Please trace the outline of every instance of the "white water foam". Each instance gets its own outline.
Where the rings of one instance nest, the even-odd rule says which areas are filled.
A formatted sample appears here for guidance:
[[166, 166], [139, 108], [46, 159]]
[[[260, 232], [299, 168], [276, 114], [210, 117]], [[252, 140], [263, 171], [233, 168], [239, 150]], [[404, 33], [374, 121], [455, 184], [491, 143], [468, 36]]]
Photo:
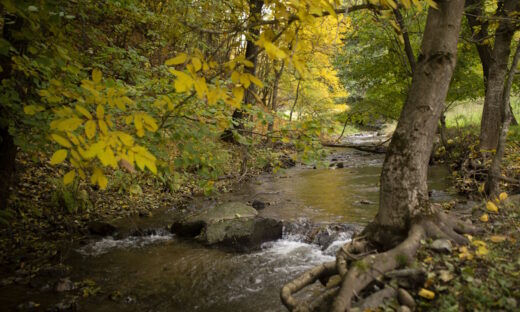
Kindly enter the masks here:
[[137, 237], [133, 236], [128, 237], [124, 239], [115, 239], [111, 236], [107, 237], [95, 242], [86, 245], [76, 250], [79, 253], [86, 256], [97, 256], [105, 254], [114, 249], [135, 248], [140, 248], [149, 245], [153, 243], [167, 241], [173, 238], [173, 234], [160, 234], [156, 235], [153, 235]]

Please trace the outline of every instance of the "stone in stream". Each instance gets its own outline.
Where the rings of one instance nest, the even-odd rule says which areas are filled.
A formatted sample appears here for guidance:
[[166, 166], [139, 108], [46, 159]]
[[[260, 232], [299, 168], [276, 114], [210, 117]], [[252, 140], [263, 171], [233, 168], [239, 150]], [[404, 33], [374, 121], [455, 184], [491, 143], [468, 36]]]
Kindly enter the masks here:
[[108, 223], [99, 221], [93, 221], [88, 224], [88, 230], [91, 235], [108, 236], [112, 235], [117, 231], [116, 227]]
[[211, 245], [220, 245], [240, 250], [244, 250], [257, 247], [264, 242], [278, 239], [282, 237], [282, 233], [283, 227], [282, 222], [273, 219], [258, 217], [258, 212], [253, 208], [242, 203], [236, 202], [229, 202], [231, 203], [222, 204], [186, 217], [173, 223], [171, 230], [172, 232], [181, 236], [195, 237], [200, 242]]
[[257, 210], [259, 210], [263, 209], [268, 205], [264, 202], [256, 199], [252, 201], [252, 207]]

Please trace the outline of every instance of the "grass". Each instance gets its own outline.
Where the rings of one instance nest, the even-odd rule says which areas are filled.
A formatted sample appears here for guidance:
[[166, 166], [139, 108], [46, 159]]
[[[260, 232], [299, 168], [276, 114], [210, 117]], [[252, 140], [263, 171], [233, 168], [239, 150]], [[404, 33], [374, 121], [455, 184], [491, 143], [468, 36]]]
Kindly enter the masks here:
[[[484, 99], [477, 99], [479, 100], [457, 102], [450, 108], [446, 114], [446, 126], [449, 128], [454, 128], [479, 127], [480, 125], [483, 107]], [[511, 96], [511, 102], [513, 110], [513, 114], [517, 117], [517, 121], [520, 117], [520, 96]]]

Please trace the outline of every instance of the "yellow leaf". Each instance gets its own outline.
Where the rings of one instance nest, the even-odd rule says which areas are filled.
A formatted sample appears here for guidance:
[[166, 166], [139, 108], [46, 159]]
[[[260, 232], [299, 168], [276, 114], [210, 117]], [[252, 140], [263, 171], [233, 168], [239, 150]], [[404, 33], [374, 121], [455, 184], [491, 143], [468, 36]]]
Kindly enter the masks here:
[[405, 8], [405, 9], [409, 9], [411, 5], [411, 4], [410, 0], [403, 0], [401, 1], [403, 5]]
[[492, 201], [488, 201], [486, 204], [486, 206], [487, 210], [494, 213], [498, 213], [498, 208]]
[[158, 130], [158, 126], [156, 122], [152, 117], [147, 114], [142, 114], [142, 118], [146, 128], [149, 131], [154, 132]]
[[96, 115], [98, 119], [103, 119], [104, 117], [104, 109], [102, 105], [98, 105], [96, 109]]
[[56, 123], [54, 124], [54, 128], [61, 131], [65, 131], [67, 132], [71, 131], [75, 131], [78, 127], [82, 125], [84, 120], [81, 119], [76, 117], [72, 117], [74, 118], [69, 118], [60, 120]]
[[114, 154], [111, 148], [107, 147], [107, 148], [98, 153], [98, 158], [104, 166], [112, 166], [113, 168], [117, 168], [117, 162]]
[[254, 63], [246, 59], [245, 59], [241, 61], [244, 66], [247, 67], [252, 68], [254, 67]]
[[106, 135], [108, 134], [108, 127], [105, 121], [103, 120], [98, 120], [99, 127], [101, 132]]
[[181, 53], [176, 56], [176, 57], [169, 59], [165, 61], [165, 65], [168, 66], [183, 64], [187, 59], [187, 55], [185, 53]]
[[84, 116], [89, 119], [92, 119], [92, 116], [88, 110], [82, 106], [78, 104], [78, 105], [75, 106], [76, 110]]
[[134, 125], [137, 132], [137, 135], [140, 137], [142, 137], [144, 134], [143, 126], [141, 116], [140, 114], [135, 114], [134, 119]]
[[208, 90], [204, 76], [200, 78], [198, 78], [194, 84], [195, 89], [197, 93], [197, 95], [199, 99], [203, 99], [206, 92], [207, 94]]
[[463, 246], [459, 248], [459, 259], [464, 260], [464, 259], [471, 260], [473, 259], [473, 254], [471, 254], [471, 253], [466, 246]]
[[79, 140], [76, 135], [70, 132], [67, 132], [68, 139], [75, 145], [79, 145], [80, 144]]
[[266, 41], [264, 44], [264, 48], [267, 54], [273, 59], [282, 59], [287, 57], [286, 53], [275, 45], [273, 43]]
[[95, 169], [94, 167], [93, 173], [91, 177], [91, 183], [94, 184], [98, 184], [101, 189], [105, 189], [107, 185], [108, 181], [104, 174], [103, 174], [102, 170], [97, 167]]
[[174, 83], [175, 88], [177, 93], [182, 93], [190, 90], [193, 85], [194, 82], [191, 76], [183, 72], [177, 71], [170, 71], [173, 73], [177, 76], [177, 78]]
[[88, 139], [91, 139], [95, 136], [96, 132], [96, 123], [94, 120], [90, 120], [86, 122], [85, 127], [85, 135], [86, 135]]
[[480, 221], [484, 222], [488, 222], [489, 218], [488, 214], [484, 213], [486, 214], [484, 214], [480, 217]]
[[63, 182], [66, 186], [67, 185], [73, 182], [74, 178], [76, 174], [75, 170], [72, 170], [65, 174], [63, 178]]
[[496, 236], [491, 236], [490, 240], [495, 243], [499, 243], [504, 241], [506, 240], [506, 236], [498, 235], [494, 235]]
[[249, 74], [249, 78], [251, 82], [258, 86], [259, 88], [263, 88], [263, 84], [261, 80], [260, 80], [256, 77], [253, 75]]
[[242, 74], [240, 77], [240, 83], [247, 89], [250, 85], [251, 83], [247, 74]]
[[236, 71], [233, 71], [231, 75], [231, 78], [232, 82], [236, 84], [239, 83], [240, 79], [240, 73]]
[[193, 57], [192, 60], [191, 60], [194, 67], [195, 71], [199, 71], [202, 67], [202, 63], [200, 59], [196, 57]]
[[54, 153], [50, 160], [50, 164], [52, 165], [56, 165], [59, 164], [65, 160], [68, 154], [67, 150], [65, 149], [60, 149]]
[[508, 196], [506, 192], [503, 192], [499, 194], [499, 198], [501, 202], [502, 201], [506, 199], [507, 199]]
[[412, 0], [413, 3], [416, 7], [419, 12], [422, 12], [423, 7], [422, 6], [421, 2], [418, 0]]
[[421, 297], [431, 300], [435, 298], [435, 293], [432, 291], [422, 288], [421, 288], [418, 294]]
[[218, 95], [219, 95], [218, 91], [215, 89], [211, 89], [207, 94], [207, 100], [209, 105], [213, 105], [217, 103], [218, 99]]
[[476, 255], [480, 256], [484, 256], [488, 254], [489, 252], [489, 250], [484, 246], [480, 246], [477, 248]]
[[238, 103], [242, 101], [244, 97], [244, 89], [241, 87], [236, 87], [234, 88], [233, 88], [232, 92], [235, 98], [236, 102], [238, 102]]
[[155, 161], [149, 158], [142, 154], [136, 154], [135, 157], [135, 161], [138, 167], [142, 170], [146, 169], [145, 168], [145, 167], [149, 169], [152, 173], [156, 174], [157, 173], [157, 169], [155, 163]]
[[97, 83], [101, 82], [102, 76], [102, 74], [100, 70], [98, 69], [94, 69], [92, 72], [92, 81], [97, 84]]
[[127, 146], [132, 146], [134, 141], [132, 136], [126, 133], [122, 132], [117, 132], [117, 135], [123, 144]]
[[63, 146], [64, 147], [68, 148], [72, 147], [71, 143], [66, 139], [59, 135], [55, 134], [51, 134], [51, 138], [57, 143]]
[[437, 3], [433, 0], [426, 0], [427, 3], [432, 7], [436, 9], [438, 9], [438, 7]]
[[26, 105], [28, 106], [24, 106], [24, 113], [28, 115], [32, 115], [36, 114], [36, 113], [44, 110], [44, 107], [37, 105]]

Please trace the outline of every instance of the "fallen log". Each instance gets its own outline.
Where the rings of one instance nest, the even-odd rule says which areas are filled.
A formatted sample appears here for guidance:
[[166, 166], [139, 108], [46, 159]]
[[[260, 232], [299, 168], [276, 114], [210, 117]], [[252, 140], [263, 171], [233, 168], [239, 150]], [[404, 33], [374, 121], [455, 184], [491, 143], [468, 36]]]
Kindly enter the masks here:
[[322, 143], [323, 146], [328, 147], [348, 148], [352, 148], [358, 150], [366, 152], [381, 154], [387, 153], [386, 152], [386, 146], [382, 145], [368, 145], [348, 144], [347, 144], [325, 143]]

